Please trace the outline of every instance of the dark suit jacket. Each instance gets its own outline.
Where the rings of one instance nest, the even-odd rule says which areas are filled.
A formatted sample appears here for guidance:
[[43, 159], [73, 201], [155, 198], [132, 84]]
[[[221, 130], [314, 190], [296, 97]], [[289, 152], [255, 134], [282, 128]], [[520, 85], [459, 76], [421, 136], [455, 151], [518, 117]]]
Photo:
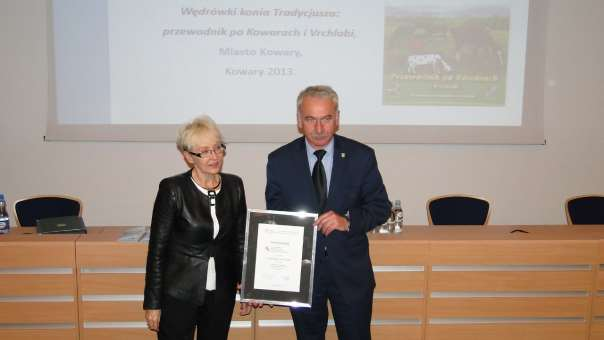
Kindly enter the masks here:
[[221, 189], [216, 198], [216, 213], [220, 226], [218, 236], [213, 239], [213, 223], [211, 215], [208, 196], [199, 191], [191, 179], [191, 171], [161, 180], [154, 206], [146, 269], [146, 279], [144, 299], [144, 309], [161, 309], [163, 296], [167, 296], [199, 305], [203, 304], [205, 296], [207, 265], [210, 257], [214, 257], [216, 272], [216, 297], [234, 301], [237, 283], [240, 282], [245, 232], [245, 221], [247, 211], [243, 184], [241, 178], [230, 174], [221, 174], [222, 182]]
[[[348, 215], [350, 222], [350, 232], [334, 231], [327, 237], [319, 233], [317, 241], [315, 271], [326, 269], [332, 271], [338, 289], [353, 302], [357, 296], [363, 295], [375, 287], [374, 277], [368, 249], [368, 241], [366, 233], [373, 228], [385, 222], [389, 215], [391, 205], [381, 178], [373, 149], [356, 141], [338, 135], [334, 137], [334, 155], [330, 186], [325, 211], [332, 210], [341, 215]], [[265, 194], [267, 209], [275, 210], [316, 212], [318, 206], [307, 158], [304, 136], [283, 146], [269, 154], [267, 168], [267, 184]], [[328, 255], [326, 258], [324, 248], [326, 247]], [[326, 265], [330, 268], [318, 268]]]

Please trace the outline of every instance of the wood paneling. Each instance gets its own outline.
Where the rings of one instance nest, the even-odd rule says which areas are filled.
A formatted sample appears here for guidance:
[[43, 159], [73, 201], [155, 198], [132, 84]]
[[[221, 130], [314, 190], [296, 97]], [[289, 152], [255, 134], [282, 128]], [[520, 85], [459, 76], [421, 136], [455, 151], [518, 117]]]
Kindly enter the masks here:
[[0, 329], [0, 339], [7, 340], [57, 340], [76, 339], [77, 335], [77, 327], [72, 329]]
[[372, 339], [381, 340], [422, 340], [422, 326], [418, 325], [372, 325], [371, 327]]
[[[589, 329], [592, 339], [604, 339], [604, 321], [592, 319], [591, 315], [604, 316], [604, 297], [593, 295], [596, 290], [604, 290], [604, 274], [599, 267], [604, 261], [604, 228], [523, 227], [529, 234], [510, 234], [511, 226], [473, 228], [461, 227], [433, 228], [408, 226], [400, 235], [371, 235], [370, 248], [373, 266], [403, 266], [400, 271], [379, 271], [375, 273], [377, 284], [373, 310], [372, 338], [379, 340], [401, 339], [450, 340], [467, 339], [586, 340]], [[144, 273], [118, 273], [123, 268], [145, 268], [147, 248], [145, 244], [115, 242], [124, 229], [100, 228], [87, 235], [54, 235], [50, 237], [17, 233], [0, 238], [0, 268], [72, 268], [73, 275], [13, 273], [0, 274], [0, 291], [4, 297], [57, 295], [74, 297], [74, 302], [18, 302], [7, 299], [0, 303], [0, 324], [64, 323], [77, 325], [77, 312], [82, 322], [143, 322], [142, 301], [77, 301], [75, 296], [95, 295], [120, 299], [120, 295], [143, 295]], [[296, 339], [292, 324], [281, 327], [259, 327], [257, 321], [276, 320], [292, 321], [288, 308], [266, 306], [253, 312], [251, 316], [238, 317], [238, 304], [234, 311], [234, 320], [254, 321], [256, 340]], [[112, 328], [80, 328], [80, 340], [155, 339], [156, 334], [143, 328], [122, 328], [119, 324]], [[75, 339], [77, 329], [0, 329], [0, 338], [21, 340], [42, 339]], [[251, 340], [254, 333], [252, 328], [232, 328], [230, 339]], [[81, 273], [82, 268], [115, 270], [117, 273]], [[329, 325], [326, 339], [337, 339], [335, 326]], [[406, 323], [425, 319], [436, 321], [427, 325]], [[565, 268], [556, 265], [583, 265], [593, 269], [577, 267]], [[438, 271], [432, 271], [433, 266], [454, 266], [451, 270], [440, 267]], [[424, 267], [424, 271], [415, 271], [404, 266]], [[506, 270], [487, 267], [492, 265], [507, 266]], [[530, 265], [553, 267], [531, 269]], [[456, 266], [486, 266], [465, 269]], [[535, 318], [552, 318], [543, 323]], [[557, 322], [557, 318], [574, 318]], [[517, 270], [514, 266], [528, 266]], [[496, 318], [513, 318], [507, 321]]]
[[586, 324], [580, 323], [564, 323], [560, 324], [552, 323], [547, 323], [543, 324], [481, 324], [459, 325], [429, 325], [427, 329], [426, 340], [462, 340], [477, 339], [502, 340], [585, 340], [586, 336]]
[[268, 306], [263, 306], [262, 308], [256, 309], [255, 314], [256, 312], [256, 320], [291, 320], [291, 314], [288, 307], [276, 306], [272, 308]]
[[289, 327], [283, 326], [285, 327], [257, 327], [255, 331], [255, 338], [259, 339], [286, 340], [296, 340], [296, 335], [293, 326]]
[[157, 333], [142, 328], [134, 329], [119, 329], [119, 332], [112, 329], [97, 328], [95, 329], [82, 329], [80, 340], [149, 340], [157, 340]]
[[63, 275], [47, 274], [4, 274], [0, 276], [0, 292], [1, 296], [34, 296], [63, 295], [76, 296], [76, 285], [74, 275], [70, 274]]
[[108, 274], [102, 273], [95, 274], [91, 273], [80, 273], [79, 277], [80, 295], [91, 294], [143, 294], [145, 274], [123, 274], [117, 273], [113, 274], [109, 273]]
[[[72, 239], [72, 241], [61, 241], [53, 242], [55, 235], [27, 235], [37, 239], [39, 241], [30, 241], [0, 242], [0, 259], [10, 259], [10, 261], [0, 261], [0, 268], [30, 268], [34, 267], [41, 268], [53, 268], [62, 267], [75, 268], [75, 263], [74, 244], [76, 237], [72, 236], [67, 237]], [[64, 239], [66, 237], [62, 237], [58, 239]]]
[[[93, 328], [86, 328], [81, 333], [81, 340], [157, 340], [157, 333], [141, 328], [125, 328], [115, 329]], [[252, 330], [248, 328], [230, 328], [228, 340], [249, 340], [252, 336]]]
[[503, 271], [447, 272], [430, 272], [430, 289], [433, 291], [587, 291], [591, 290], [593, 275], [593, 271], [511, 271], [507, 272]]
[[[404, 325], [374, 325], [371, 327], [372, 339], [381, 340], [418, 340], [422, 339], [422, 326]], [[291, 327], [259, 327], [256, 331], [256, 339], [263, 340], [269, 339], [278, 340], [296, 340], [295, 330]], [[326, 340], [338, 340], [335, 326], [328, 326], [326, 333]]]
[[[0, 327], [0, 339], [29, 340], [33, 339], [46, 340], [75, 340], [78, 334], [77, 323], [77, 286], [75, 272], [75, 242], [79, 235], [36, 235], [34, 228], [15, 228], [7, 235], [0, 237], [0, 296], [0, 324], [11, 324], [10, 328]], [[51, 272], [57, 268], [66, 274], [44, 273], [34, 272]], [[44, 326], [43, 324], [61, 324]]]
[[372, 319], [377, 320], [413, 319], [422, 320], [425, 312], [425, 299], [380, 299], [374, 299], [372, 314]]
[[[144, 291], [144, 283], [145, 273], [118, 273], [123, 268], [134, 268], [139, 269], [145, 267], [147, 246], [143, 244], [122, 243], [113, 241], [122, 233], [114, 233], [90, 235], [77, 242], [79, 285], [80, 297], [87, 295], [106, 295], [106, 299], [116, 294], [115, 299], [120, 299], [119, 295], [142, 295]], [[80, 322], [120, 322], [125, 321], [144, 322], [144, 312], [141, 301], [80, 301]], [[117, 326], [113, 328], [82, 329], [81, 334], [82, 340], [111, 339], [155, 339], [155, 333], [142, 329], [121, 328]], [[231, 328], [229, 339], [242, 339], [249, 340], [252, 336], [252, 328]], [[252, 321], [252, 316], [239, 316], [239, 305], [237, 302], [233, 314], [233, 321]], [[81, 273], [82, 268], [89, 270], [98, 270], [115, 271], [116, 273], [97, 273], [93, 272]]]
[[[597, 274], [596, 289], [600, 290], [604, 290], [604, 270], [598, 270]], [[604, 263], [603, 261], [602, 263]]]
[[86, 267], [145, 267], [146, 263], [147, 249], [147, 244], [119, 243], [119, 247], [117, 242], [78, 242], [77, 255], [79, 268]]
[[590, 301], [587, 297], [583, 298], [575, 297], [525, 298], [508, 297], [504, 298], [448, 298], [444, 299], [438, 298], [430, 299], [428, 306], [428, 310], [430, 317], [446, 318], [449, 317], [586, 317]]
[[[144, 316], [144, 311], [142, 307], [142, 301], [85, 301], [80, 303], [80, 317], [82, 321], [104, 322], [121, 321], [145, 321]], [[251, 316], [239, 316], [239, 306], [237, 303], [233, 312], [232, 320], [237, 321], [247, 321], [251, 320]]]
[[396, 241], [391, 239], [384, 239], [377, 242], [370, 243], [370, 254], [372, 259], [373, 265], [393, 266], [412, 265], [419, 265], [427, 262], [429, 251], [429, 243], [425, 241], [420, 241], [406, 242], [405, 247], [400, 247], [400, 241]]
[[598, 320], [592, 322], [590, 336], [589, 340], [604, 340], [604, 320]]
[[595, 296], [593, 300], [592, 314], [593, 316], [604, 317], [604, 297], [602, 296]]
[[91, 321], [96, 322], [127, 321], [145, 321], [144, 315], [144, 311], [142, 307], [142, 301], [85, 301], [80, 304], [80, 319], [85, 322]]
[[385, 292], [422, 292], [425, 290], [426, 280], [426, 276], [425, 272], [415, 272], [411, 271], [405, 272], [406, 271], [398, 272], [393, 271], [391, 272], [375, 272], [376, 287], [375, 290], [376, 293]]
[[65, 323], [76, 324], [77, 311], [75, 302], [0, 302], [0, 323], [24, 324], [31, 323]]
[[516, 264], [534, 264], [538, 265], [553, 264], [584, 264], [593, 263], [598, 254], [597, 241], [519, 241], [512, 240], [502, 241], [485, 241], [480, 242], [470, 241], [439, 241], [431, 244], [430, 259], [431, 264], [449, 265], [454, 264], [473, 264], [477, 265], [486, 264], [499, 264], [503, 265]]

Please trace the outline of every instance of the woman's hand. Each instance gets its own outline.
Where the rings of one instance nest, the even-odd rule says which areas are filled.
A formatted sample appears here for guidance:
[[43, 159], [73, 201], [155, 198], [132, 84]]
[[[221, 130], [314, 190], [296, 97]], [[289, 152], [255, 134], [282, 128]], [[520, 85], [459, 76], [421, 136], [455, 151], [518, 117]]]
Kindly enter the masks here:
[[[250, 314], [252, 309], [249, 303], [245, 302], [240, 302], [239, 311], [239, 315], [241, 316], [245, 316]], [[242, 283], [237, 283], [237, 293], [240, 294], [241, 284]]]
[[[263, 307], [263, 303], [258, 302], [254, 301], [249, 301], [251, 302], [240, 302], [240, 310], [239, 314], [242, 316], [245, 316], [251, 313], [252, 308], [254, 309], [261, 308]], [[237, 285], [237, 291], [240, 293], [241, 284], [239, 282]], [[268, 305], [272, 308], [274, 306], [270, 305]]]
[[161, 310], [157, 309], [158, 310], [145, 310], [145, 317], [147, 324], [148, 328], [153, 331], [157, 332], [159, 329], [160, 318], [161, 314]]
[[[251, 312], [252, 308], [254, 309], [261, 308], [263, 307], [263, 303], [252, 301], [248, 302], [240, 302], [240, 315], [243, 316], [247, 315]], [[273, 308], [273, 305], [268, 305], [272, 308]]]
[[245, 302], [240, 302], [239, 315], [241, 316], [245, 316], [250, 314], [252, 309], [252, 307], [249, 303]]

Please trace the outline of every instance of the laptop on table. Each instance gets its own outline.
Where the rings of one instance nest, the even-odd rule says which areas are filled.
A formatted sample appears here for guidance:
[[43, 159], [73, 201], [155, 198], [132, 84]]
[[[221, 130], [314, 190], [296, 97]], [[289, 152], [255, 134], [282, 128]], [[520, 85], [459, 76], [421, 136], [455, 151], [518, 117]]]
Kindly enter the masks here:
[[83, 234], [87, 233], [85, 225], [83, 220], [81, 216], [64, 216], [60, 217], [57, 217], [38, 219], [36, 228], [38, 234]]

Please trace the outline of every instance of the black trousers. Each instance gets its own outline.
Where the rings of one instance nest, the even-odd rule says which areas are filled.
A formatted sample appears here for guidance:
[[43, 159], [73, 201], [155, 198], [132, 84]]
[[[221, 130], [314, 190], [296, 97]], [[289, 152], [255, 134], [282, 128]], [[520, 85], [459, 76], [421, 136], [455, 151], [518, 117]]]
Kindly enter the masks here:
[[229, 296], [222, 296], [214, 291], [206, 291], [205, 301], [203, 305], [199, 306], [187, 301], [183, 301], [168, 297], [165, 297], [162, 305], [159, 330], [158, 335], [158, 340], [193, 340], [194, 332], [197, 327], [197, 340], [227, 340], [232, 315], [235, 302], [235, 295]]
[[298, 340], [325, 340], [325, 334], [327, 326], [328, 313], [327, 302], [330, 303], [339, 340], [371, 340], [370, 325], [372, 312], [373, 288], [360, 295], [354, 300], [342, 295], [335, 285], [332, 274], [325, 262], [318, 271], [315, 266], [315, 279], [313, 289], [312, 308], [290, 308]]

